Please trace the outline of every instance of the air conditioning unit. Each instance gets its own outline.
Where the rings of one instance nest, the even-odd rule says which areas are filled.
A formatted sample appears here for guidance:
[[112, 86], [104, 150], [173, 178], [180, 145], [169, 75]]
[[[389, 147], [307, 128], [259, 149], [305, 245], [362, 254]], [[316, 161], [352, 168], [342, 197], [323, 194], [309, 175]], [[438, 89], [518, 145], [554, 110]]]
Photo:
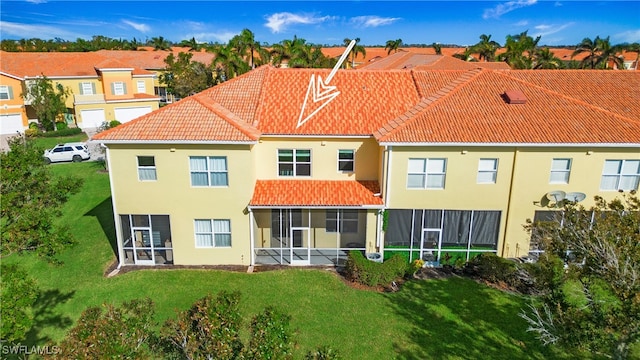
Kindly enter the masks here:
[[383, 261], [383, 257], [381, 253], [377, 252], [374, 252], [370, 253], [366, 253], [365, 255], [368, 260], [375, 262], [382, 263]]

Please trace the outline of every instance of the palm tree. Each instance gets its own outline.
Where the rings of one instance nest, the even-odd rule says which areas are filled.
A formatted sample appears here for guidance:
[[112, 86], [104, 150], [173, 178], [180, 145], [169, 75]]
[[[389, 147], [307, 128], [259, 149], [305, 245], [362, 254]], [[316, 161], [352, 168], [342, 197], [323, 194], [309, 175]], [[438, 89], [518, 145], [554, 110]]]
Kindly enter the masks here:
[[148, 41], [148, 45], [153, 47], [155, 51], [160, 50], [170, 50], [171, 44], [168, 40], [165, 39], [161, 36], [157, 37], [153, 37]]
[[[354, 38], [355, 42], [356, 42], [352, 49], [350, 50], [349, 57], [351, 61], [351, 69], [355, 68], [355, 58], [356, 60], [358, 54], [362, 54], [363, 58], [366, 58], [366, 50], [364, 46], [360, 45], [359, 46], [360, 38]], [[352, 39], [346, 38], [345, 38], [343, 42], [344, 42], [345, 46], [347, 46], [351, 43]]]
[[255, 52], [261, 53], [261, 57], [264, 57], [264, 52], [259, 42], [255, 40], [255, 36], [253, 32], [248, 29], [243, 29], [240, 34], [233, 37], [230, 42], [234, 47], [240, 56], [247, 59], [250, 67], [253, 69], [256, 67], [255, 56]]
[[533, 69], [559, 69], [564, 67], [563, 61], [560, 58], [556, 57], [554, 53], [548, 48], [539, 49], [536, 53], [534, 57], [534, 64]]
[[605, 39], [600, 39], [599, 50], [600, 48], [600, 53], [597, 60], [597, 64], [604, 68], [608, 68], [609, 64], [612, 64], [614, 68], [620, 69], [624, 69], [624, 58], [622, 55], [623, 49], [624, 51], [624, 46], [620, 45], [611, 45], [608, 37]]
[[636, 43], [638, 42], [630, 44], [629, 44], [624, 47], [624, 50], [628, 52], [635, 52], [636, 54], [635, 66], [635, 70], [639, 69], [638, 68], [638, 63], [640, 59], [640, 43]]
[[584, 53], [589, 53], [581, 62], [581, 67], [584, 68], [588, 66], [592, 69], [594, 69], [596, 65], [599, 51], [598, 46], [600, 39], [598, 35], [593, 41], [589, 38], [585, 38], [577, 45], [575, 50], [572, 54], [572, 58], [577, 55]]
[[294, 35], [293, 40], [284, 40], [279, 43], [272, 46], [271, 54], [272, 58], [272, 62], [274, 66], [280, 66], [284, 63], [289, 63], [289, 66], [296, 67], [305, 67], [303, 66], [295, 66], [300, 65], [300, 61], [296, 59], [299, 54], [304, 51], [304, 47], [306, 43], [306, 39], [298, 38]]
[[505, 45], [506, 51], [497, 58], [501, 60], [505, 61], [514, 69], [531, 69], [533, 66], [533, 57], [537, 50], [537, 45], [541, 37], [539, 36], [535, 39], [528, 35], [528, 31], [526, 31], [516, 35], [507, 35]]
[[388, 56], [391, 52], [392, 51], [397, 52], [398, 50], [402, 45], [402, 39], [397, 39], [395, 40], [388, 40], [386, 43], [385, 48], [387, 51]]
[[478, 53], [479, 60], [490, 61], [495, 61], [495, 54], [498, 48], [500, 48], [500, 44], [498, 42], [491, 40], [491, 35], [481, 34], [479, 42], [472, 46], [471, 52]]
[[192, 39], [186, 40], [182, 40], [179, 44], [179, 46], [184, 47], [189, 47], [189, 51], [199, 51], [201, 47], [201, 46], [195, 39], [195, 37], [190, 38]]
[[213, 48], [212, 51], [215, 55], [212, 65], [216, 70], [219, 75], [220, 83], [245, 73], [251, 69], [250, 67], [238, 53], [231, 43], [227, 45], [218, 45]]

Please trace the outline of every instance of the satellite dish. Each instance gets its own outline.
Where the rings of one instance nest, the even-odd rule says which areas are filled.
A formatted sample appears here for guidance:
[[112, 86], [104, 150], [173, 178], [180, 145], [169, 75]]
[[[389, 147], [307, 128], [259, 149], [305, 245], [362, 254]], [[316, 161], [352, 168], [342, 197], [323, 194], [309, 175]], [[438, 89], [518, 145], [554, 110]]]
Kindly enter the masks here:
[[585, 199], [586, 198], [586, 194], [579, 192], [570, 192], [565, 195], [565, 199], [572, 202], [579, 202]]
[[567, 194], [563, 191], [557, 190], [558, 191], [553, 191], [549, 192], [546, 194], [546, 198], [551, 201], [553, 201], [557, 203], [565, 199], [566, 195]]

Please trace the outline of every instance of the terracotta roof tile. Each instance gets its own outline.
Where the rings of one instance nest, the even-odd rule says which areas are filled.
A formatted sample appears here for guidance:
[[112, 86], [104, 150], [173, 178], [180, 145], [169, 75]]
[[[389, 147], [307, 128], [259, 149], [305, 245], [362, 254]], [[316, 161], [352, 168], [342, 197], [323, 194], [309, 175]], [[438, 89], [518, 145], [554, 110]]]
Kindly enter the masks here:
[[333, 207], [343, 206], [347, 207], [374, 206], [379, 206], [383, 204], [381, 197], [373, 195], [381, 192], [377, 181], [349, 181], [307, 180], [257, 180], [253, 196], [250, 202], [250, 206], [321, 206]]

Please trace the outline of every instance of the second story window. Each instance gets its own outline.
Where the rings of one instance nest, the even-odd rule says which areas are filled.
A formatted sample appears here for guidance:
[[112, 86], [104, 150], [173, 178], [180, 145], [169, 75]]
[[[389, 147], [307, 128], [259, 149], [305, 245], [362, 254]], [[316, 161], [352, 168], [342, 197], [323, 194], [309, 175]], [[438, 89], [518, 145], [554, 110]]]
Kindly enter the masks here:
[[479, 161], [477, 179], [477, 183], [482, 184], [492, 184], [496, 183], [497, 173], [498, 159], [480, 159]]
[[446, 169], [446, 159], [440, 158], [433, 158], [423, 159], [410, 158], [408, 165], [408, 173], [407, 188], [414, 189], [444, 189]]
[[637, 190], [640, 182], [640, 160], [606, 160], [604, 166], [600, 188], [602, 190], [621, 190], [626, 191], [633, 190]]
[[146, 93], [146, 88], [144, 80], [138, 80], [137, 83], [137, 92], [140, 93]]
[[122, 82], [115, 82], [111, 84], [112, 90], [112, 94], [115, 95], [125, 95], [126, 93], [126, 84]]
[[9, 100], [13, 99], [13, 94], [12, 87], [10, 86], [4, 85], [0, 85], [0, 100]]
[[228, 179], [227, 158], [223, 156], [208, 157], [204, 156], [193, 156], [189, 158], [190, 160], [190, 164], [191, 186], [207, 186], [211, 187], [220, 186], [228, 186]]
[[311, 176], [311, 150], [307, 149], [280, 149], [278, 152], [278, 176]]
[[95, 88], [95, 84], [94, 84], [90, 82], [83, 82], [79, 84], [80, 88], [80, 94], [83, 95], [93, 95], [96, 93]]
[[139, 181], [153, 181], [157, 180], [156, 168], [155, 164], [155, 160], [154, 156], [137, 156], [138, 170]]
[[343, 172], [354, 172], [354, 150], [338, 150], [338, 171]]
[[558, 184], [568, 184], [569, 180], [571, 168], [571, 159], [553, 159], [552, 162], [549, 182], [553, 184], [553, 183]]

